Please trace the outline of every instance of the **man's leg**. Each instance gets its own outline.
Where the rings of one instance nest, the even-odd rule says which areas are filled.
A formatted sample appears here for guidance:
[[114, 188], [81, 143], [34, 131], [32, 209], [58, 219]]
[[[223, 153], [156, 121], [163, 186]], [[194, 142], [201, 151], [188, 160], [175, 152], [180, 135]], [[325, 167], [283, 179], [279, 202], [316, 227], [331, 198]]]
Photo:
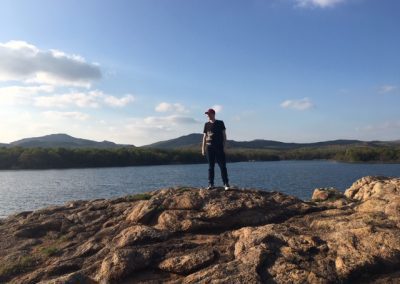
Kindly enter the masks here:
[[216, 158], [215, 153], [216, 155], [214, 148], [211, 146], [207, 146], [207, 157], [209, 166], [208, 173], [208, 181], [209, 185], [214, 186], [214, 174], [215, 160]]
[[221, 171], [221, 175], [224, 185], [229, 185], [228, 175], [227, 173], [226, 160], [225, 153], [223, 149], [218, 149], [220, 150], [216, 151], [216, 159]]

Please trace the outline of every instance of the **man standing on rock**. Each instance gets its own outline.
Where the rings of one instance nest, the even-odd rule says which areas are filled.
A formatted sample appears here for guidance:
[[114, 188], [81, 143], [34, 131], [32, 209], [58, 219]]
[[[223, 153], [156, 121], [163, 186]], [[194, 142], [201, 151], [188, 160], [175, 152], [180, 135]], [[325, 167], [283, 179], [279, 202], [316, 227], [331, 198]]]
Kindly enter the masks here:
[[208, 109], [205, 113], [208, 117], [209, 121], [204, 125], [202, 147], [202, 155], [205, 156], [206, 154], [209, 166], [208, 173], [208, 185], [207, 189], [211, 189], [214, 188], [214, 172], [215, 162], [217, 162], [220, 168], [225, 190], [229, 190], [230, 186], [229, 185], [226, 163], [225, 153], [224, 149], [226, 144], [226, 130], [223, 120], [215, 120], [215, 113], [214, 109]]

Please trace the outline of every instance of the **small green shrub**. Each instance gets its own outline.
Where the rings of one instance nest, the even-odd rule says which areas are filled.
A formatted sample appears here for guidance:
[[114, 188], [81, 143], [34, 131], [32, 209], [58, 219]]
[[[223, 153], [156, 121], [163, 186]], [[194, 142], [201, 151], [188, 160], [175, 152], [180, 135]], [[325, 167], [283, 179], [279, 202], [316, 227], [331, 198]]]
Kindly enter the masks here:
[[0, 265], [0, 279], [3, 278], [7, 278], [12, 275], [17, 274], [19, 274], [27, 271], [32, 267], [34, 266], [36, 261], [34, 257], [28, 256], [23, 256], [14, 261], [2, 263]]
[[57, 247], [43, 247], [45, 248], [41, 248], [40, 252], [44, 254], [44, 255], [48, 257], [52, 256], [56, 254], [60, 251]]
[[61, 235], [58, 240], [58, 243], [61, 243], [66, 242], [70, 240], [70, 237], [67, 235]]

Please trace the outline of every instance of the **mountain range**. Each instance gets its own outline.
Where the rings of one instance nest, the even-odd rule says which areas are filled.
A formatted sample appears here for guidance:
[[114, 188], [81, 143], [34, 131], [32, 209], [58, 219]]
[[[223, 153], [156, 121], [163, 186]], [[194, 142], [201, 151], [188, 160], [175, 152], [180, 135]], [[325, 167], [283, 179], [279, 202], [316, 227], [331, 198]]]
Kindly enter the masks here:
[[[270, 140], [257, 139], [250, 141], [242, 141], [228, 140], [227, 144], [229, 148], [244, 149], [274, 149], [278, 150], [302, 148], [307, 147], [340, 146], [400, 146], [400, 140], [392, 141], [371, 141], [349, 140], [344, 139], [311, 143], [288, 143]], [[8, 144], [0, 143], [0, 147], [15, 147], [17, 146], [26, 148], [35, 147], [41, 147], [46, 148], [53, 147], [76, 148], [107, 148], [134, 147], [134, 145], [118, 144], [108, 141], [103, 141], [99, 142], [86, 139], [76, 138], [66, 134], [53, 134], [45, 136], [28, 138], [15, 141]], [[183, 136], [173, 139], [162, 141], [147, 145], [141, 147], [145, 148], [168, 149], [196, 148], [200, 147], [203, 135], [198, 133], [194, 133]]]
[[[230, 148], [253, 149], [274, 149], [279, 150], [288, 149], [292, 149], [308, 147], [340, 146], [357, 146], [355, 145], [364, 146], [385, 146], [400, 145], [400, 140], [394, 141], [372, 141], [350, 140], [343, 139], [328, 141], [309, 143], [288, 143], [270, 140], [257, 139], [250, 141], [242, 141], [228, 140], [226, 145]], [[203, 135], [204, 134], [191, 134], [177, 138], [158, 142], [144, 146], [145, 147], [163, 149], [170, 149], [189, 148], [200, 147]]]
[[0, 147], [20, 147], [27, 148], [38, 147], [49, 148], [53, 147], [74, 148], [116, 148], [121, 147], [132, 146], [134, 145], [129, 145], [117, 144], [113, 142], [107, 141], [98, 142], [96, 141], [86, 139], [76, 138], [66, 134], [53, 134], [39, 137], [26, 138], [12, 142], [8, 144], [1, 143]]

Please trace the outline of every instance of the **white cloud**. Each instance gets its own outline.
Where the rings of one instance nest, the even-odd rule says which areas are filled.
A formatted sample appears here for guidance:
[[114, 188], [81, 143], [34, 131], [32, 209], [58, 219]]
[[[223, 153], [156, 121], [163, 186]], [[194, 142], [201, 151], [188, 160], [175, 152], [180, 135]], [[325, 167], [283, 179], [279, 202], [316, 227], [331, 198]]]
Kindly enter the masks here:
[[81, 112], [67, 112], [49, 111], [45, 111], [47, 112], [42, 112], [42, 115], [47, 119], [51, 120], [70, 119], [79, 120], [83, 121], [88, 119], [89, 117], [89, 115]]
[[214, 109], [216, 113], [220, 113], [222, 111], [223, 107], [224, 106], [218, 105], [214, 105], [213, 104], [212, 109]]
[[35, 95], [41, 93], [50, 93], [54, 91], [54, 87], [47, 85], [42, 85], [38, 86], [14, 86], [0, 87], [0, 105], [27, 105], [32, 104]]
[[297, 6], [302, 7], [314, 7], [325, 8], [332, 7], [340, 3], [345, 2], [345, 0], [295, 0], [297, 4]]
[[176, 115], [170, 115], [172, 116], [159, 117], [155, 117], [153, 116], [144, 118], [144, 123], [148, 124], [146, 125], [151, 125], [161, 127], [167, 127], [172, 125], [183, 124], [193, 124], [200, 123], [200, 122], [191, 117]]
[[188, 133], [200, 133], [202, 130], [201, 122], [193, 118], [186, 116], [173, 115], [169, 116], [157, 117], [152, 116], [144, 118], [129, 118], [122, 123], [120, 122], [111, 122], [110, 124], [113, 128], [110, 135], [114, 136], [116, 141], [124, 141], [121, 143], [129, 143], [137, 145], [144, 145], [164, 140], [172, 139]]
[[104, 103], [110, 106], [115, 107], [123, 107], [130, 103], [135, 101], [135, 99], [133, 95], [128, 94], [120, 98], [114, 96], [110, 96], [110, 95], [104, 97]]
[[31, 44], [21, 41], [11, 41], [4, 43], [0, 43], [0, 81], [19, 81], [31, 83], [35, 83], [62, 86], [70, 86], [89, 87], [94, 80], [100, 79], [102, 75], [99, 66], [96, 64], [86, 62], [84, 58], [78, 55], [70, 55], [58, 50], [42, 50]]
[[389, 85], [384, 85], [379, 88], [379, 93], [383, 94], [385, 93], [389, 93], [394, 91], [398, 89], [398, 87], [397, 86]]
[[54, 86], [48, 85], [41, 85], [37, 86], [14, 86], [0, 87], [0, 96], [5, 96], [24, 95], [35, 95], [41, 93], [52, 93], [54, 90]]
[[155, 109], [158, 112], [171, 112], [180, 113], [184, 113], [188, 112], [184, 106], [182, 104], [178, 103], [171, 103], [163, 102], [159, 104], [158, 104]]
[[82, 108], [87, 107], [92, 108], [96, 108], [100, 106], [99, 99], [104, 95], [98, 91], [91, 91], [89, 92], [79, 92], [57, 95], [45, 96], [41, 96], [34, 98], [34, 105], [40, 107], [45, 107], [49, 108], [53, 107], [60, 108], [64, 108], [72, 106], [76, 106]]
[[314, 107], [314, 105], [309, 98], [304, 98], [300, 100], [285, 100], [285, 101], [281, 103], [281, 107], [289, 109], [299, 110], [302, 111], [310, 109]]
[[53, 107], [60, 108], [64, 108], [73, 106], [83, 108], [97, 108], [103, 105], [114, 107], [123, 107], [135, 100], [134, 96], [129, 94], [124, 96], [120, 98], [115, 96], [107, 95], [100, 91], [94, 90], [95, 91], [83, 92], [74, 92], [65, 94], [46, 96], [39, 96], [34, 98], [34, 105], [40, 107], [44, 107], [49, 108]]

